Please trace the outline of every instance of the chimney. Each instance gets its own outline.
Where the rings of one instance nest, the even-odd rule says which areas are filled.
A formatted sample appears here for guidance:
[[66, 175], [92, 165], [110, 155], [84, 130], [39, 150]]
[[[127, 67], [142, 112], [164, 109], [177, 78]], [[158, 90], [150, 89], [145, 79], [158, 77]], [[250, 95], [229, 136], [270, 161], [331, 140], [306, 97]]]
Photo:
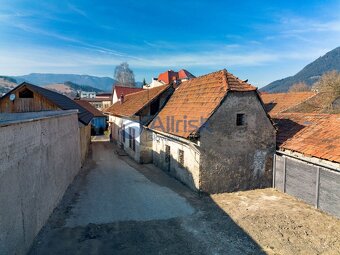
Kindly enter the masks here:
[[120, 99], [120, 104], [123, 104], [124, 102], [124, 96], [125, 95], [121, 94]]

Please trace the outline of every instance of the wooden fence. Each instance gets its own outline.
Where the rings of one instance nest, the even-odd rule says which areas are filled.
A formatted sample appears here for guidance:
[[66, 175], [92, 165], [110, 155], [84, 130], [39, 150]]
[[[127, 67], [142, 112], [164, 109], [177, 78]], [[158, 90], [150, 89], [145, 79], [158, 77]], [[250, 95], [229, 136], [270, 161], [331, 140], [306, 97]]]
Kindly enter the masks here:
[[281, 191], [296, 197], [322, 210], [340, 218], [340, 170], [333, 169], [322, 166], [281, 154], [278, 151], [274, 158], [273, 177], [273, 187]]

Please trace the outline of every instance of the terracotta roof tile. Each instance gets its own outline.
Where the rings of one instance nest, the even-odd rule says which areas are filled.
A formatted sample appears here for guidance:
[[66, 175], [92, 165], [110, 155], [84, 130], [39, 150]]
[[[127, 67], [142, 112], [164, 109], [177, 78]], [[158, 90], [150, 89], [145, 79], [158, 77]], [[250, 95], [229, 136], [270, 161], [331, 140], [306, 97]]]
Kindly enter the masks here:
[[172, 86], [170, 85], [163, 85], [161, 86], [155, 87], [150, 89], [144, 90], [130, 94], [129, 94], [124, 97], [124, 101], [123, 103], [117, 102], [108, 108], [104, 110], [104, 112], [112, 115], [121, 116], [131, 117], [137, 113], [158, 96]]
[[129, 94], [135, 93], [143, 90], [143, 88], [139, 88], [127, 87], [116, 85], [114, 88], [114, 89], [116, 92], [117, 97], [120, 98], [121, 95], [125, 96]]
[[275, 116], [274, 121], [278, 127], [277, 144], [282, 149], [286, 149], [298, 152], [308, 156], [311, 156], [340, 163], [340, 114], [313, 114], [291, 113], [283, 113]]
[[224, 97], [226, 96], [227, 91], [254, 91], [256, 88], [242, 81], [226, 71], [225, 69], [217, 72], [212, 73], [193, 79], [181, 84], [176, 90], [165, 106], [156, 117], [149, 125], [150, 128], [160, 131], [187, 138], [199, 129], [211, 115], [219, 105]]
[[292, 92], [290, 93], [274, 93], [276, 94], [261, 93], [261, 97], [265, 106], [266, 110], [271, 116], [276, 114], [287, 110], [292, 107], [294, 107], [314, 96], [317, 94], [313, 92]]

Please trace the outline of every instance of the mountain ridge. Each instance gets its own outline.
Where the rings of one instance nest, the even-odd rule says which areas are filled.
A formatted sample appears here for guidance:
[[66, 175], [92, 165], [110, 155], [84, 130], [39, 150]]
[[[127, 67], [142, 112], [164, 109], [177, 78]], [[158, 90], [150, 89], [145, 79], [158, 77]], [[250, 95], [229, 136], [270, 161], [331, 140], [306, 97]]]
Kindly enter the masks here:
[[318, 58], [304, 67], [304, 68], [294, 75], [281, 79], [271, 82], [259, 90], [273, 93], [283, 92], [287, 92], [292, 85], [299, 82], [304, 82], [310, 87], [325, 73], [329, 71], [334, 71], [332, 70], [340, 71], [340, 47], [338, 47], [328, 52], [324, 55]]

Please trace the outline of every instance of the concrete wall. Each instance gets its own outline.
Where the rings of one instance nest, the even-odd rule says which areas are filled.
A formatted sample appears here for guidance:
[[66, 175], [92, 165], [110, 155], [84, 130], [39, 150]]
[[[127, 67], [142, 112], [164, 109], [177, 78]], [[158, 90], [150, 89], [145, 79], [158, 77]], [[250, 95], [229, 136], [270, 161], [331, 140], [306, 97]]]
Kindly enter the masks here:
[[335, 168], [333, 163], [329, 164], [331, 168], [321, 166], [311, 162], [309, 158], [302, 155], [300, 155], [300, 159], [294, 158], [289, 156], [281, 155], [279, 151], [275, 158], [274, 170], [273, 174], [274, 178], [273, 186], [280, 191], [285, 192], [298, 198], [315, 207], [334, 215], [340, 218], [340, 163]]
[[[173, 176], [177, 179], [184, 183], [194, 190], [199, 190], [200, 187], [199, 172], [200, 154], [198, 148], [193, 144], [188, 141], [179, 138], [168, 136], [163, 135], [153, 132], [153, 163], [158, 167], [167, 172]], [[184, 166], [181, 166], [178, 162], [178, 155], [179, 149], [184, 151]], [[166, 145], [170, 146], [170, 161], [166, 163], [165, 156], [165, 147]]]
[[79, 124], [79, 137], [81, 157], [81, 165], [83, 165], [85, 161], [88, 154], [89, 149], [91, 141], [91, 126], [90, 124], [88, 125]]
[[[201, 129], [200, 136], [201, 163], [200, 176], [201, 183], [200, 188], [203, 192], [214, 193], [229, 192], [259, 188], [272, 186], [272, 160], [275, 152], [276, 140], [275, 129], [266, 114], [255, 92], [228, 92], [228, 95], [222, 104], [207, 122], [205, 128]], [[245, 117], [245, 125], [241, 126], [236, 126], [236, 117], [237, 113], [243, 113]]]
[[0, 254], [26, 254], [33, 240], [52, 212], [62, 197], [66, 189], [80, 169], [79, 131], [77, 111], [60, 111], [54, 114], [42, 112], [43, 116], [37, 117], [38, 113], [18, 115], [15, 121], [7, 121], [0, 117], [0, 168]]

